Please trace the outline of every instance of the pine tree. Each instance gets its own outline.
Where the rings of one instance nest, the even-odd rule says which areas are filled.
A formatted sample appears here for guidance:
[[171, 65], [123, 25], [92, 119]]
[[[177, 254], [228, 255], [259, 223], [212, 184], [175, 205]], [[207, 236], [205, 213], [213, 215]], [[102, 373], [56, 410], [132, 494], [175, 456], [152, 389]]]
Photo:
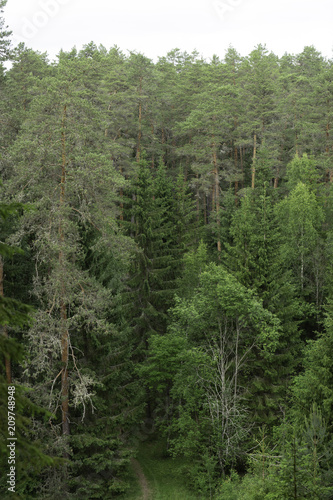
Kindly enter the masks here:
[[41, 54], [20, 44], [13, 52], [13, 63], [11, 68], [6, 74], [6, 96], [4, 104], [5, 106], [5, 113], [7, 120], [8, 134], [11, 140], [15, 139], [27, 114], [31, 101], [39, 92], [41, 79], [53, 73], [53, 69], [48, 63], [46, 54]]
[[[34, 396], [37, 401], [52, 409], [55, 415], [55, 427], [61, 421], [62, 435], [58, 449], [54, 449], [52, 453], [59, 453], [61, 447], [65, 456], [70, 458], [70, 412], [74, 421], [87, 414], [88, 406], [93, 410], [94, 385], [98, 381], [97, 369], [92, 365], [88, 367], [78, 351], [82, 346], [82, 335], [95, 338], [111, 335], [112, 329], [107, 320], [107, 313], [110, 295], [84, 267], [84, 255], [82, 241], [83, 227], [94, 227], [102, 238], [111, 237], [116, 227], [115, 221], [116, 211], [115, 205], [116, 193], [124, 180], [113, 168], [103, 146], [105, 140], [98, 115], [93, 105], [93, 94], [87, 94], [89, 85], [89, 68], [94, 69], [95, 61], [68, 57], [62, 54], [54, 76], [43, 79], [41, 93], [31, 102], [29, 116], [22, 126], [22, 130], [11, 151], [13, 165], [12, 193], [22, 200], [34, 203], [36, 209], [25, 214], [22, 223], [21, 234], [31, 234], [31, 248], [36, 268], [33, 291], [38, 303], [34, 324], [27, 336], [32, 361], [25, 371], [30, 384], [35, 386]], [[47, 439], [46, 429], [40, 429], [40, 433]], [[40, 380], [47, 381], [45, 385]]]
[[[0, 60], [1, 64], [4, 61], [8, 60], [10, 55], [10, 48], [11, 42], [9, 38], [10, 37], [12, 33], [5, 24], [5, 20], [1, 15], [0, 20]], [[0, 0], [0, 14], [3, 14], [3, 10], [7, 3], [7, 0]]]
[[212, 227], [217, 253], [220, 257], [221, 247], [221, 171], [224, 165], [222, 157], [223, 151], [228, 145], [222, 144], [222, 138], [230, 133], [232, 118], [228, 104], [228, 97], [235, 92], [232, 86], [224, 86], [217, 82], [218, 75], [216, 75], [213, 82], [207, 83], [204, 89], [197, 97], [196, 106], [184, 122], [179, 125], [179, 130], [190, 135], [190, 143], [183, 149], [193, 157], [192, 168], [195, 177], [192, 182], [197, 192], [197, 196], [203, 200], [204, 214], [204, 223], [208, 223], [207, 200], [211, 200], [209, 208], [211, 212]]
[[242, 139], [239, 125], [241, 120], [242, 110], [241, 87], [241, 83], [242, 74], [241, 67], [242, 59], [235, 49], [230, 46], [224, 58], [223, 79], [227, 85], [234, 87], [234, 93], [230, 92], [228, 98], [229, 104], [233, 118], [233, 125], [230, 136], [231, 140], [230, 157], [230, 165], [228, 165], [228, 180], [233, 181], [235, 186], [234, 193], [236, 197], [240, 186], [244, 187], [244, 163], [242, 151]]
[[257, 152], [261, 145], [265, 144], [266, 148], [270, 148], [270, 154], [271, 158], [276, 157], [274, 138], [274, 117], [276, 113], [276, 103], [275, 99], [277, 76], [277, 57], [271, 53], [269, 55], [265, 46], [259, 44], [243, 62], [242, 74], [245, 79], [241, 95], [246, 107], [246, 113], [243, 115], [240, 129], [242, 133], [246, 138], [245, 146], [250, 147], [252, 151], [251, 172], [251, 188], [255, 187]]

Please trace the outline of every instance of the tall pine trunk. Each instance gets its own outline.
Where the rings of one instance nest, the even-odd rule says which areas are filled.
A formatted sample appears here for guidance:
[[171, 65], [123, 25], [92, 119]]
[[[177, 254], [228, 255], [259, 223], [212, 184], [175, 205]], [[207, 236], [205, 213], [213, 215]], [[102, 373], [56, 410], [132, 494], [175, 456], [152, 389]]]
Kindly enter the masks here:
[[219, 259], [220, 257], [221, 248], [220, 233], [219, 235], [220, 229], [220, 214], [219, 191], [219, 176], [217, 160], [217, 155], [215, 141], [215, 137], [214, 134], [212, 138], [213, 140], [212, 146], [213, 150], [213, 164], [214, 182], [213, 195], [213, 199], [215, 198], [216, 221], [217, 227], [217, 248], [219, 255]]
[[136, 158], [137, 162], [139, 162], [141, 157], [141, 148], [142, 128], [142, 103], [141, 99], [142, 91], [142, 77], [140, 77], [139, 98], [139, 115], [138, 120], [139, 118], [139, 125], [137, 141], [137, 147]]
[[253, 147], [253, 151], [252, 170], [252, 174], [251, 187], [253, 190], [255, 186], [255, 182], [256, 164], [256, 159], [257, 141], [257, 137], [255, 133], [254, 136], [253, 143], [254, 143]]
[[65, 238], [62, 220], [62, 211], [65, 203], [66, 187], [66, 164], [67, 160], [66, 151], [66, 133], [65, 133], [67, 113], [67, 107], [65, 103], [63, 110], [61, 138], [62, 156], [60, 191], [60, 210], [59, 233], [60, 245], [59, 258], [60, 278], [61, 282], [60, 289], [60, 307], [61, 329], [61, 342], [62, 364], [61, 387], [61, 395], [62, 399], [61, 403], [62, 413], [62, 429], [63, 435], [69, 435], [70, 431], [69, 420], [69, 383], [68, 379], [69, 341], [69, 334], [67, 324], [66, 290], [65, 279], [65, 275], [64, 254], [63, 249]]

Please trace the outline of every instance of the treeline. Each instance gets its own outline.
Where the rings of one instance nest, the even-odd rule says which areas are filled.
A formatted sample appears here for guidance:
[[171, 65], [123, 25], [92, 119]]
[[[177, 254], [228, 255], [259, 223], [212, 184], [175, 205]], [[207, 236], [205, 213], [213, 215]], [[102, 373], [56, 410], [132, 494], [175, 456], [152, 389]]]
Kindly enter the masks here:
[[[183, 472], [189, 484], [206, 498], [332, 499], [333, 309], [333, 192], [332, 133], [333, 65], [312, 47], [306, 47], [301, 54], [277, 57], [260, 45], [244, 58], [230, 47], [222, 61], [215, 55], [211, 61], [175, 49], [155, 63], [139, 53], [124, 54], [119, 48], [106, 49], [90, 43], [80, 51], [60, 52], [56, 62], [22, 45], [8, 53], [7, 34], [2, 27], [1, 60], [12, 59], [11, 69], [1, 71], [1, 225], [0, 308], [2, 358], [1, 393], [6, 402], [7, 384], [17, 387], [17, 499], [113, 498], [126, 492], [129, 464], [140, 440], [153, 431], [167, 438], [169, 454], [185, 457]], [[5, 404], [1, 420], [1, 488], [7, 492], [7, 410]]]

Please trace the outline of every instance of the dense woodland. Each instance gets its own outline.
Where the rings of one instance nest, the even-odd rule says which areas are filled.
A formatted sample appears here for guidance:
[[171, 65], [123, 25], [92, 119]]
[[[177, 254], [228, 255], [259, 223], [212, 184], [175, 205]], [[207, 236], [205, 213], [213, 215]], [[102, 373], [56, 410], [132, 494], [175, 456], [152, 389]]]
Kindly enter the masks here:
[[[181, 473], [193, 495], [218, 499], [333, 499], [333, 239], [333, 64], [310, 46], [297, 55], [278, 57], [259, 44], [246, 58], [230, 47], [222, 60], [215, 56], [210, 60], [175, 49], [155, 62], [138, 53], [124, 54], [117, 46], [109, 49], [90, 43], [80, 50], [59, 53], [56, 63], [23, 45], [10, 48], [10, 34], [1, 20], [0, 132], [1, 216], [0, 300], [1, 400], [1, 498], [7, 497], [7, 384], [16, 386], [17, 480], [16, 493], [7, 498], [37, 499], [93, 499], [126, 498], [131, 459], [144, 439], [164, 439], [168, 456], [183, 457]], [[5, 61], [13, 61], [6, 71]]]

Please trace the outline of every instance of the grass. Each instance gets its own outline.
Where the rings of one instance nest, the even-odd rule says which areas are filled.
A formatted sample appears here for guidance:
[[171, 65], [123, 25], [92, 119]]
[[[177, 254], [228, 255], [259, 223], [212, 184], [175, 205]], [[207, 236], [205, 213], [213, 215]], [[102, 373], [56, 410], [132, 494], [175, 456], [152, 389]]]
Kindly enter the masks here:
[[[166, 447], [164, 442], [160, 440], [154, 441], [145, 441], [140, 444], [139, 451], [137, 459], [148, 481], [152, 493], [151, 500], [203, 500], [203, 498], [189, 490], [180, 471], [184, 463], [184, 459], [173, 459], [166, 455]], [[133, 473], [131, 480], [131, 488], [123, 498], [125, 500], [137, 500], [141, 499], [141, 492], [139, 484]]]
[[141, 491], [139, 483], [137, 478], [133, 470], [129, 470], [129, 475], [126, 479], [126, 481], [130, 486], [128, 490], [127, 490], [125, 494], [120, 496], [119, 499], [124, 500], [141, 500], [142, 496], [141, 495]]

